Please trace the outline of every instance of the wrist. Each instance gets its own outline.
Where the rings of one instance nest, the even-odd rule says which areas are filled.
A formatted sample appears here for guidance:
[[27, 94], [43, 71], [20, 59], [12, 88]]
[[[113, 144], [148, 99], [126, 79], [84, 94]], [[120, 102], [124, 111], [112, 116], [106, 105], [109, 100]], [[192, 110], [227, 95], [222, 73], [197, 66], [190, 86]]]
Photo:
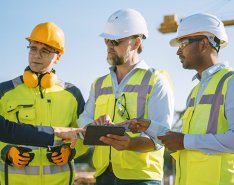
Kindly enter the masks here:
[[56, 136], [60, 136], [59, 135], [61, 132], [61, 128], [57, 127], [52, 127], [54, 131], [54, 135]]

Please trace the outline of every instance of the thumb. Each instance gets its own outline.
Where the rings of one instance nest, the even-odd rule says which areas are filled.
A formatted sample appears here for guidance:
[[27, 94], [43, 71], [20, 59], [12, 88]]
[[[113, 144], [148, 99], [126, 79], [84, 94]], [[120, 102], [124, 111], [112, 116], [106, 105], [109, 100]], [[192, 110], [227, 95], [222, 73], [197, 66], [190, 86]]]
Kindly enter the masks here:
[[64, 140], [64, 142], [69, 142], [70, 144], [70, 148], [73, 149], [74, 149], [76, 144], [76, 140]]
[[125, 121], [117, 124], [120, 125], [127, 125], [131, 122], [129, 120]]
[[76, 133], [84, 132], [86, 130], [82, 128], [73, 128], [72, 130]]

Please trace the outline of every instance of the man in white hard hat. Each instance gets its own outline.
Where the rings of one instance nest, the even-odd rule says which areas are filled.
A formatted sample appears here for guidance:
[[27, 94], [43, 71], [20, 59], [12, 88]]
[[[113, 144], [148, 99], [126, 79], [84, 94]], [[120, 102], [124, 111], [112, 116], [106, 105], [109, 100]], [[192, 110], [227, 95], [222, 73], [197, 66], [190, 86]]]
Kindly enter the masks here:
[[176, 160], [176, 185], [229, 185], [234, 184], [234, 118], [234, 74], [233, 70], [218, 61], [218, 55], [219, 49], [227, 46], [228, 40], [223, 23], [215, 16], [208, 14], [195, 14], [182, 19], [178, 28], [176, 37], [170, 41], [171, 46], [178, 46], [177, 54], [182, 64], [184, 69], [195, 69], [197, 72], [193, 79], [198, 79], [199, 83], [194, 88], [191, 92], [188, 98], [186, 110], [183, 117], [182, 133], [169, 132], [164, 136], [158, 137], [170, 151], [178, 151], [172, 155]]
[[[100, 36], [103, 38], [107, 47], [107, 62], [111, 65], [109, 74], [99, 78], [93, 83], [91, 91], [83, 113], [80, 117], [78, 122], [80, 127], [85, 127], [90, 123], [104, 125], [118, 124], [127, 120], [130, 122], [151, 122], [150, 131], [156, 134], [156, 136], [164, 134], [170, 129], [173, 117], [174, 105], [173, 93], [169, 82], [166, 76], [158, 71], [149, 67], [139, 56], [142, 51], [142, 41], [148, 37], [148, 32], [145, 20], [138, 11], [131, 9], [122, 9], [112, 14], [107, 21], [104, 31]], [[111, 185], [133, 184], [141, 185], [160, 184], [163, 176], [163, 157], [164, 149], [157, 138], [151, 138], [143, 133], [135, 134], [131, 132], [127, 132], [125, 136], [109, 135], [99, 139], [110, 146], [94, 146], [93, 162], [96, 169], [95, 177], [98, 185]]]

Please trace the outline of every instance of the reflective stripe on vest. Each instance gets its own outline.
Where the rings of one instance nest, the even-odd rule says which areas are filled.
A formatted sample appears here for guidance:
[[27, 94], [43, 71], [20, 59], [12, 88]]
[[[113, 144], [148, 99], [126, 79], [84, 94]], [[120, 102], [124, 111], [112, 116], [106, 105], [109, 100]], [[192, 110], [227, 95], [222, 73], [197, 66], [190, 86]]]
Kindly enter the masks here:
[[57, 173], [69, 171], [70, 169], [68, 164], [66, 164], [62, 166], [53, 165], [47, 166], [43, 166], [43, 174], [55, 174]]
[[[22, 169], [14, 167], [8, 165], [8, 173], [11, 174], [17, 174], [34, 175], [40, 175], [40, 167], [38, 166], [28, 166]], [[43, 166], [43, 175], [54, 174], [62, 172], [70, 171], [69, 166], [70, 165], [66, 164], [62, 166], [53, 165], [45, 166]], [[4, 172], [4, 164], [0, 163], [0, 171]]]
[[[20, 174], [35, 175], [40, 175], [40, 167], [36, 166], [28, 166], [22, 169], [14, 167], [8, 165], [8, 174]], [[3, 173], [4, 171], [4, 164], [0, 163], [0, 169]]]
[[[209, 118], [208, 125], [206, 133], [213, 133], [213, 134], [217, 133], [218, 120], [220, 105], [222, 105], [224, 101], [224, 97], [222, 93], [223, 84], [227, 78], [234, 74], [234, 70], [230, 72], [226, 73], [221, 79], [218, 84], [216, 89], [215, 94], [204, 95], [202, 96], [200, 101], [199, 104], [211, 104], [211, 109]], [[189, 100], [188, 107], [194, 107], [195, 105], [195, 98], [192, 98]]]
[[[151, 68], [149, 69], [148, 69], [144, 76], [140, 85], [129, 85], [127, 84], [124, 89], [123, 92], [138, 92], [137, 107], [137, 116], [138, 118], [142, 118], [144, 116], [145, 112], [145, 108], [146, 98], [147, 94], [151, 92], [152, 87], [153, 86], [149, 85], [149, 80], [150, 82], [151, 77], [155, 71], [155, 69]], [[112, 86], [102, 88], [102, 84], [104, 80], [108, 75], [107, 75], [98, 79], [95, 85], [95, 101], [101, 95], [113, 94]], [[145, 88], [141, 88], [143, 84]]]
[[17, 77], [16, 78], [12, 80], [12, 82], [14, 86], [15, 87], [23, 83], [20, 77], [21, 76]]
[[95, 85], [95, 100], [97, 100], [98, 96], [106, 94], [112, 94], [113, 90], [112, 92], [112, 87], [107, 87], [101, 88], [103, 81], [108, 75], [106, 75], [98, 79]]

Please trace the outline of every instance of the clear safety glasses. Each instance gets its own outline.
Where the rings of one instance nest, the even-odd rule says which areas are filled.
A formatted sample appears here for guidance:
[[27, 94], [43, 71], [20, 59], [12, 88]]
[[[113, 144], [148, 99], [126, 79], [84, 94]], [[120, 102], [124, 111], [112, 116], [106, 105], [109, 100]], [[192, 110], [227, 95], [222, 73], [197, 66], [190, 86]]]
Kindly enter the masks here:
[[188, 45], [194, 42], [198, 42], [204, 39], [205, 38], [207, 37], [200, 37], [198, 38], [187, 38], [180, 41], [179, 45], [179, 49], [183, 49], [184, 48]]
[[46, 48], [39, 49], [35, 46], [32, 46], [30, 45], [26, 47], [29, 49], [29, 54], [32, 55], [37, 55], [38, 51], [41, 58], [45, 58], [49, 57], [52, 53], [54, 53], [58, 54], [59, 52], [55, 50], [53, 51], [50, 50]]
[[117, 100], [118, 112], [118, 114], [123, 118], [127, 120], [131, 119], [130, 118], [129, 114], [127, 110], [126, 103], [126, 99], [125, 94], [120, 95], [122, 96]]

